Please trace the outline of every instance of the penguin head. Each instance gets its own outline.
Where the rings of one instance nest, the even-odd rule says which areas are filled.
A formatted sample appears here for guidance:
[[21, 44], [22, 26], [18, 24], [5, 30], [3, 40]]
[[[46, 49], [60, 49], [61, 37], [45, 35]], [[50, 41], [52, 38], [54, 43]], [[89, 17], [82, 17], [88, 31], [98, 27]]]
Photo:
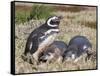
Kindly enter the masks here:
[[70, 60], [68, 59], [72, 60], [76, 59], [78, 56], [78, 49], [76, 45], [69, 45], [67, 49], [64, 54], [64, 60]]
[[49, 17], [46, 22], [46, 24], [50, 27], [58, 27], [60, 23], [60, 21], [62, 18], [62, 16], [51, 16], [53, 17]]
[[47, 62], [48, 60], [52, 60], [54, 57], [54, 53], [50, 52], [47, 52], [43, 54], [44, 55], [40, 57], [40, 61]]

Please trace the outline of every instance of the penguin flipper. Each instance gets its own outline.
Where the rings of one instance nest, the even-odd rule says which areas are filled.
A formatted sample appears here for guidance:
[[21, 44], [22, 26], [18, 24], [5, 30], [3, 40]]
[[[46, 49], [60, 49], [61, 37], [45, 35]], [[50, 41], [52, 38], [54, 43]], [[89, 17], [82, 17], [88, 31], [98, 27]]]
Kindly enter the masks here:
[[33, 55], [34, 51], [35, 53], [38, 48], [38, 41], [37, 34], [33, 35], [30, 35], [27, 41], [24, 54], [26, 55], [29, 51], [31, 55], [32, 53]]
[[25, 50], [24, 54], [27, 54], [29, 52], [32, 54], [36, 52], [38, 48], [40, 41], [41, 43], [40, 37], [44, 35], [41, 31], [41, 34], [40, 32], [36, 34], [34, 34], [34, 33], [30, 35], [27, 41]]

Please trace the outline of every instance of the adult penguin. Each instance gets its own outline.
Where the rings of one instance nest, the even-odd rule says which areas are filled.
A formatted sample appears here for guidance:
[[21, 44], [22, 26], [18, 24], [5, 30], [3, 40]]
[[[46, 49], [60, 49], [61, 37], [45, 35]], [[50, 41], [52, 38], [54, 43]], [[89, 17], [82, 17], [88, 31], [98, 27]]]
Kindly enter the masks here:
[[47, 47], [54, 42], [55, 38], [59, 32], [59, 27], [60, 21], [62, 18], [62, 16], [51, 16], [53, 17], [49, 17], [44, 24], [43, 24], [39, 27], [32, 31], [32, 32], [29, 36], [27, 40], [25, 49], [24, 54], [24, 56], [27, 56], [27, 54], [30, 54], [33, 59], [37, 62], [38, 62], [39, 56], [40, 56], [42, 52], [44, 52]]

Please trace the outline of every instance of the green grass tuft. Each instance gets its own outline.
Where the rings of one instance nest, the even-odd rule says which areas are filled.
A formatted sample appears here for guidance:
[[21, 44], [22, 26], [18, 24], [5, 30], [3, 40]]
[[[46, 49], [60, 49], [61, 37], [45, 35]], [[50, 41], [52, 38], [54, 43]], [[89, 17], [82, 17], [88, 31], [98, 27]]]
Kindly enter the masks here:
[[53, 7], [48, 6], [44, 5], [33, 5], [30, 10], [25, 9], [21, 9], [25, 7], [22, 7], [18, 8], [20, 9], [16, 9], [19, 7], [16, 8], [15, 19], [16, 24], [18, 24], [22, 23], [22, 24], [32, 19], [37, 20], [42, 19], [46, 19], [54, 14], [51, 12], [54, 10]]
[[26, 22], [28, 17], [29, 17], [30, 13], [25, 11], [25, 10], [21, 11], [16, 11], [15, 16], [15, 23], [19, 24], [22, 23]]
[[51, 14], [52, 16], [51, 12], [53, 11], [53, 8], [49, 6], [41, 5], [33, 5], [32, 7], [32, 11], [30, 13], [29, 20], [32, 19], [47, 19]]

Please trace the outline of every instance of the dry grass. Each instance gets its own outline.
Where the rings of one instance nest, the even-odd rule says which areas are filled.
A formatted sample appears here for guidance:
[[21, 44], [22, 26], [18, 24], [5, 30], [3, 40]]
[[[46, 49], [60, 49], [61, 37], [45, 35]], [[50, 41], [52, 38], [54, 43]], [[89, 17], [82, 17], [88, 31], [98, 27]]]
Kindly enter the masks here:
[[[29, 22], [27, 22], [23, 24], [17, 25], [16, 23], [15, 28], [16, 32], [15, 33], [16, 36], [15, 41], [15, 46], [16, 44], [15, 51], [15, 61], [16, 73], [26, 73], [41, 72], [58, 71], [63, 71], [74, 70], [91, 69], [96, 69], [96, 58], [94, 57], [92, 58], [91, 56], [91, 59], [86, 62], [84, 59], [84, 57], [76, 63], [75, 63], [71, 61], [67, 62], [65, 61], [62, 63], [58, 63], [54, 62], [56, 63], [45, 64], [45, 63], [38, 65], [33, 65], [23, 61], [21, 57], [21, 55], [24, 51], [27, 38], [32, 30], [33, 30], [37, 27], [42, 23], [44, 23], [45, 20], [32, 20]], [[83, 10], [77, 12], [73, 12], [67, 11], [69, 12], [64, 11], [62, 12], [58, 11], [55, 13], [56, 12], [52, 12], [55, 14], [64, 16], [64, 18], [61, 22], [60, 27], [60, 33], [57, 39], [57, 40], [61, 40], [67, 43], [68, 43], [71, 38], [77, 35], [81, 35], [85, 36], [89, 39], [92, 44], [93, 48], [93, 52], [96, 52], [96, 45], [97, 47], [96, 38], [96, 29], [97, 31], [96, 26], [96, 9], [92, 10], [85, 10], [81, 11]], [[96, 56], [95, 54], [94, 56]]]

